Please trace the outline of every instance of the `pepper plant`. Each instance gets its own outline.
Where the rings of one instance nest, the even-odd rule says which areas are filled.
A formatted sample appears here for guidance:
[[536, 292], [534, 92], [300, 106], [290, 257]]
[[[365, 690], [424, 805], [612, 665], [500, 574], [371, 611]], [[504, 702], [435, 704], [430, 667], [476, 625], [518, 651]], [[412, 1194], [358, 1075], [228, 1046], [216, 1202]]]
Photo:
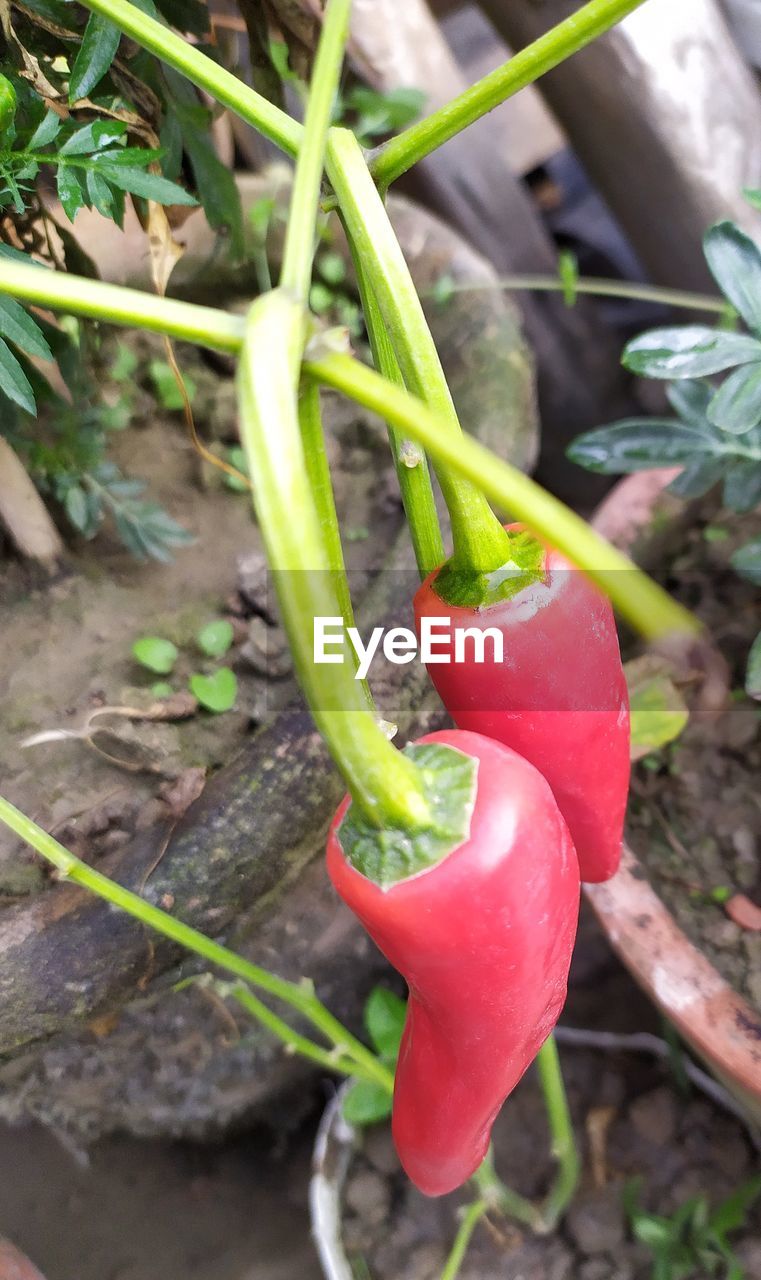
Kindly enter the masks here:
[[[388, 184], [434, 148], [635, 9], [642, 0], [594, 0], [451, 103], [368, 155], [351, 132], [331, 124], [348, 25], [350, 0], [328, 0], [303, 127], [157, 18], [126, 0], [85, 0], [88, 9], [297, 158], [280, 282], [256, 300], [245, 317], [7, 260], [0, 261], [0, 294], [59, 311], [162, 333], [237, 355], [241, 437], [257, 514], [301, 688], [349, 791], [330, 828], [327, 868], [337, 888], [411, 986], [394, 1092], [393, 1127], [400, 1156], [410, 1176], [429, 1194], [443, 1194], [473, 1175], [477, 1196], [460, 1229], [444, 1274], [452, 1280], [476, 1221], [489, 1209], [502, 1209], [539, 1231], [552, 1229], [574, 1193], [579, 1165], [552, 1030], [563, 1003], [582, 874], [598, 879], [615, 872], [627, 773], [617, 769], [609, 798], [617, 813], [579, 816], [584, 797], [569, 797], [568, 772], [588, 767], [584, 757], [561, 763], [545, 750], [530, 759], [513, 749], [509, 723], [527, 713], [526, 690], [556, 668], [528, 646], [518, 700], [495, 688], [503, 723], [452, 729], [399, 749], [391, 743], [350, 660], [328, 665], [314, 660], [314, 619], [339, 616], [348, 630], [353, 615], [321, 423], [320, 387], [330, 386], [386, 419], [418, 569], [444, 607], [482, 613], [525, 605], [536, 613], [556, 572], [583, 571], [579, 642], [590, 600], [601, 613], [606, 667], [586, 714], [615, 717], [617, 750], [627, 725], [617, 649], [605, 595], [647, 640], [692, 648], [700, 635], [697, 621], [584, 522], [526, 476], [462, 433], [439, 359], [383, 201]], [[0, 801], [0, 818], [67, 877], [197, 954], [233, 979], [224, 992], [287, 1044], [318, 1064], [390, 1093], [394, 1083], [389, 1064], [340, 1025], [309, 988], [271, 975], [81, 862], [6, 801]], [[529, 1204], [499, 1182], [487, 1153], [490, 1129], [500, 1104], [536, 1055], [559, 1168], [543, 1205]], [[375, 370], [353, 358], [341, 333], [321, 331], [308, 308], [319, 201], [338, 208], [354, 256]], [[436, 511], [428, 456], [449, 510], [454, 548], [447, 559]], [[570, 710], [545, 682], [533, 711]], [[262, 992], [305, 1020], [304, 1032], [259, 998]], [[489, 503], [522, 523], [504, 527]], [[460, 700], [441, 691], [459, 725]], [[520, 610], [503, 624], [522, 626]]]

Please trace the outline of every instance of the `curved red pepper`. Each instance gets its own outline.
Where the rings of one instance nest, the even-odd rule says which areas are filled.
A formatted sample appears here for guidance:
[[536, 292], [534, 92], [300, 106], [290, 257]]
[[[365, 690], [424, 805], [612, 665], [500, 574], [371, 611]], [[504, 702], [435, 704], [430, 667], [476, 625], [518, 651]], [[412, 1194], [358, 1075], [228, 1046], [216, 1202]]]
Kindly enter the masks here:
[[348, 797], [339, 808], [327, 840], [327, 867], [334, 886], [390, 962], [408, 981], [410, 997], [396, 1076], [392, 1128], [400, 1159], [411, 1180], [427, 1195], [441, 1195], [461, 1185], [478, 1167], [488, 1148], [491, 1127], [502, 1104], [553, 1029], [563, 1005], [578, 916], [579, 870], [570, 836], [547, 783], [530, 764], [500, 744], [476, 734], [449, 729], [419, 740], [447, 745], [476, 759], [478, 768], [469, 838], [439, 863], [384, 890], [351, 866], [342, 849], [340, 827], [349, 805]]
[[453, 645], [437, 641], [437, 651], [452, 661], [427, 664], [430, 677], [452, 719], [461, 728], [481, 733], [509, 746], [539, 769], [551, 786], [576, 847], [583, 882], [602, 882], [614, 875], [619, 866], [630, 773], [630, 733], [628, 696], [612, 609], [604, 594], [555, 550], [545, 550], [544, 577], [508, 599], [480, 609], [451, 606], [436, 595], [436, 570], [420, 587], [413, 601], [418, 632], [424, 616], [449, 620], [452, 628], [498, 628], [504, 640], [503, 662], [494, 663], [492, 645], [486, 644], [487, 663], [472, 661], [473, 650], [466, 647], [465, 662], [455, 663]]

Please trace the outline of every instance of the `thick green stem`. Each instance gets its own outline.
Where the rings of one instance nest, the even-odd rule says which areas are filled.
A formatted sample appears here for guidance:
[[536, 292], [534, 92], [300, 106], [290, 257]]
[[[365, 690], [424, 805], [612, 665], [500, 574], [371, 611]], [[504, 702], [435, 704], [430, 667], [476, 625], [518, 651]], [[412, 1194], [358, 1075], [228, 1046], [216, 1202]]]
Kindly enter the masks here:
[[338, 89], [348, 29], [351, 0], [328, 0], [311, 80], [304, 124], [304, 131], [293, 183], [280, 282], [282, 287], [291, 292], [306, 305], [311, 279], [317, 217], [327, 134]]
[[408, 128], [381, 148], [371, 165], [372, 174], [382, 191], [412, 166], [500, 104], [603, 34], [642, 4], [645, 0], [591, 0], [507, 62], [432, 114]]
[[[531, 530], [564, 553], [606, 592], [625, 618], [646, 638], [657, 640], [676, 633], [699, 634], [702, 629], [697, 619], [674, 601], [663, 590], [577, 516], [528, 477], [469, 437], [451, 438], [441, 417], [412, 395], [346, 355], [307, 361], [306, 372], [376, 412], [446, 465], [482, 489], [492, 501], [525, 522]], [[0, 263], [0, 292], [56, 309], [164, 333], [223, 350], [239, 351], [246, 321], [211, 308], [196, 306], [2, 259]]]
[[370, 713], [360, 682], [355, 680], [353, 663], [342, 650], [333, 664], [315, 660], [315, 621], [321, 618], [342, 618], [308, 476], [297, 414], [296, 391], [300, 370], [302, 331], [302, 307], [281, 290], [259, 299], [251, 308], [239, 370], [240, 430], [254, 483], [253, 496], [296, 669], [318, 728], [325, 738], [359, 808], [374, 826], [414, 829], [424, 826], [430, 814], [415, 764], [392, 746]]
[[280, 1000], [300, 1013], [341, 1052], [351, 1056], [356, 1064], [354, 1072], [390, 1091], [394, 1081], [387, 1068], [331, 1014], [308, 988], [279, 978], [180, 921], [84, 863], [9, 802], [0, 796], [0, 821], [39, 853], [65, 877], [136, 919], [141, 923], [221, 969]]
[[[441, 364], [412, 278], [381, 199], [372, 181], [361, 149], [354, 135], [346, 129], [330, 130], [326, 165], [355, 254], [362, 260], [365, 276], [380, 307], [406, 386], [438, 413], [448, 436], [456, 441], [461, 437], [461, 429]], [[509, 557], [509, 539], [480, 492], [446, 467], [437, 469], [437, 475], [451, 517], [456, 568], [489, 573], [501, 567]]]
[[552, 1144], [552, 1153], [558, 1165], [556, 1176], [542, 1206], [542, 1216], [546, 1231], [552, 1231], [561, 1219], [572, 1200], [577, 1187], [580, 1173], [580, 1160], [573, 1129], [555, 1038], [550, 1036], [540, 1050], [536, 1060], [546, 1109]]
[[302, 137], [301, 125], [216, 62], [167, 27], [126, 0], [83, 0], [84, 7], [108, 19], [145, 49], [184, 75], [198, 87], [209, 93], [216, 101], [230, 109], [288, 154], [296, 156]]
[[[401, 493], [419, 573], [422, 580], [445, 560], [445, 551], [427, 462], [423, 451], [388, 425], [389, 437]], [[391, 382], [404, 387], [404, 380], [374, 293], [368, 282], [361, 257], [351, 245], [356, 275], [372, 353], [376, 369]]]

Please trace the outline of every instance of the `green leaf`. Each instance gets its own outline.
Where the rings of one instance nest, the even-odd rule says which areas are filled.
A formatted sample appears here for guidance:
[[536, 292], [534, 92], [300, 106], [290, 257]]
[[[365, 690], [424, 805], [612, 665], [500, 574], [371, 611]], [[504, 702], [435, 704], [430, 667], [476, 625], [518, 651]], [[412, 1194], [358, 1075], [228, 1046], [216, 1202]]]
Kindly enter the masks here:
[[384, 1060], [396, 1063], [407, 1011], [407, 1003], [394, 993], [385, 988], [378, 986], [371, 992], [364, 1009], [364, 1020], [366, 1028], [375, 1049]]
[[704, 252], [709, 267], [722, 292], [752, 331], [761, 331], [761, 253], [755, 242], [731, 221], [723, 221], [710, 228], [704, 239]]
[[80, 485], [73, 484], [67, 490], [63, 504], [68, 518], [75, 529], [84, 534], [88, 528], [90, 521], [90, 508], [87, 495]]
[[622, 359], [626, 368], [638, 375], [655, 379], [697, 378], [720, 372], [738, 365], [761, 360], [761, 343], [747, 335], [726, 332], [698, 325], [651, 330], [632, 340], [625, 348]]
[[237, 695], [237, 679], [234, 673], [230, 668], [222, 667], [212, 674], [207, 676], [196, 672], [190, 677], [189, 684], [190, 689], [203, 707], [214, 713], [222, 713], [228, 711], [234, 706]]
[[110, 218], [114, 210], [114, 195], [107, 183], [99, 173], [92, 169], [88, 169], [86, 173], [86, 187], [90, 204], [102, 215]]
[[724, 502], [727, 507], [739, 513], [750, 512], [761, 500], [761, 462], [752, 460], [739, 460], [731, 462], [728, 468], [724, 483]]
[[708, 411], [709, 420], [723, 431], [738, 436], [743, 435], [754, 428], [761, 420], [761, 364], [750, 364], [729, 374], [711, 400]]
[[327, 284], [336, 287], [345, 281], [347, 273], [346, 263], [339, 253], [332, 251], [320, 253], [316, 264], [318, 273]]
[[727, 468], [727, 459], [720, 456], [698, 458], [693, 462], [686, 465], [683, 470], [668, 486], [668, 491], [683, 499], [691, 499], [701, 497], [710, 491], [723, 477]]
[[[227, 462], [246, 477], [249, 473], [247, 458], [243, 449], [238, 446], [228, 448], [227, 455]], [[237, 476], [225, 473], [224, 484], [230, 489], [236, 492], [249, 492], [249, 485], [242, 479]]]
[[743, 196], [752, 207], [759, 209], [761, 209], [761, 189], [745, 188], [743, 191]]
[[629, 473], [661, 466], [672, 466], [694, 462], [696, 454], [712, 454], [712, 443], [706, 432], [675, 420], [644, 418], [629, 419], [585, 433], [575, 439], [566, 451], [570, 460], [591, 471], [603, 474]]
[[681, 381], [672, 383], [666, 388], [667, 399], [680, 419], [689, 425], [704, 429], [707, 421], [708, 406], [714, 393], [714, 388], [710, 382], [696, 379], [686, 379]]
[[358, 1127], [364, 1127], [381, 1122], [390, 1116], [392, 1108], [392, 1095], [380, 1085], [364, 1081], [356, 1081], [346, 1094], [343, 1103], [343, 1116], [348, 1123]]
[[232, 625], [227, 619], [217, 619], [204, 626], [198, 633], [196, 637], [197, 643], [201, 651], [210, 657], [221, 657], [229, 650], [233, 642], [234, 633]]
[[136, 372], [138, 364], [138, 358], [135, 352], [123, 342], [118, 342], [116, 357], [111, 369], [111, 378], [118, 383], [129, 381]]
[[208, 137], [193, 128], [183, 120], [183, 142], [189, 158], [199, 197], [210, 226], [229, 235], [232, 256], [242, 257], [244, 249], [243, 226], [239, 191], [232, 172], [220, 161]]
[[579, 274], [578, 259], [574, 253], [568, 250], [563, 250], [558, 257], [558, 273], [562, 286], [565, 305], [570, 308], [576, 305]]
[[62, 121], [55, 111], [49, 109], [27, 143], [27, 150], [35, 151], [47, 145], [57, 137], [62, 125]]
[[96, 120], [80, 128], [67, 139], [60, 149], [59, 154], [69, 157], [79, 155], [87, 155], [100, 150], [112, 144], [124, 135], [127, 129], [127, 125], [119, 121]]
[[150, 691], [154, 697], [161, 699], [171, 697], [174, 691], [172, 685], [165, 681], [159, 681], [150, 686]]
[[432, 826], [426, 830], [410, 832], [406, 827], [387, 826], [381, 831], [352, 802], [338, 830], [338, 838], [345, 857], [362, 874], [384, 889], [438, 864], [456, 850], [468, 837], [476, 786], [476, 766], [473, 758], [453, 748], [436, 743], [407, 745], [403, 753], [418, 766], [423, 787], [432, 815]]
[[90, 13], [81, 44], [76, 56], [71, 72], [69, 90], [69, 102], [73, 103], [82, 98], [87, 98], [109, 69], [117, 52], [121, 37], [121, 31], [110, 20], [96, 13]]
[[114, 186], [128, 193], [166, 205], [178, 205], [195, 206], [199, 202], [186, 189], [160, 175], [150, 173], [138, 168], [128, 167], [99, 159], [97, 173]]
[[736, 572], [757, 586], [761, 586], [761, 537], [737, 550], [731, 558], [731, 563]]
[[32, 386], [22, 366], [5, 341], [0, 337], [0, 388], [8, 398], [30, 414], [36, 414], [36, 404]]
[[[183, 396], [173, 369], [166, 361], [155, 359], [149, 363], [149, 372], [162, 407], [168, 410], [182, 410], [184, 406]], [[182, 378], [188, 398], [192, 402], [196, 393], [196, 383], [187, 375], [183, 373]]]
[[632, 758], [637, 759], [663, 746], [679, 737], [688, 723], [689, 713], [683, 698], [670, 676], [667, 665], [661, 660], [648, 655], [625, 663], [625, 673], [629, 690], [631, 725]]
[[166, 675], [173, 669], [179, 655], [176, 646], [170, 641], [160, 637], [144, 636], [133, 642], [132, 653], [135, 659], [143, 666], [157, 674]]
[[58, 197], [65, 212], [70, 221], [73, 221], [77, 212], [84, 204], [84, 195], [79, 176], [73, 168], [67, 165], [59, 165], [56, 176]]
[[36, 356], [44, 360], [52, 360], [53, 356], [45, 337], [35, 321], [20, 304], [10, 297], [0, 297], [0, 335], [12, 342], [30, 355]]

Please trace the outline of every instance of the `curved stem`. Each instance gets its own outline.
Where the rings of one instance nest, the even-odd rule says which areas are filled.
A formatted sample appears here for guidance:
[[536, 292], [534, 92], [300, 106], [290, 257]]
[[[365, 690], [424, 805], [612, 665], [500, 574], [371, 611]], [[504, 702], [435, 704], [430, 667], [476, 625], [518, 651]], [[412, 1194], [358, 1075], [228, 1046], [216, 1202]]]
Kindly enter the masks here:
[[464, 1210], [459, 1227], [439, 1280], [455, 1280], [459, 1272], [472, 1236], [476, 1226], [483, 1216], [487, 1213], [489, 1206], [486, 1200], [480, 1199], [473, 1202]]
[[495, 1169], [493, 1150], [490, 1146], [486, 1156], [470, 1181], [478, 1191], [489, 1207], [521, 1223], [536, 1232], [540, 1232], [542, 1224], [541, 1217], [541, 1210], [530, 1200], [509, 1188], [501, 1179]]
[[552, 1144], [552, 1153], [558, 1165], [556, 1177], [542, 1207], [542, 1217], [546, 1231], [552, 1231], [563, 1216], [574, 1196], [580, 1175], [580, 1158], [575, 1139], [555, 1038], [550, 1036], [539, 1051], [536, 1061], [546, 1109]]
[[470, 437], [453, 438], [442, 429], [441, 416], [351, 357], [337, 355], [307, 362], [305, 368], [319, 380], [378, 413], [422, 445], [435, 459], [472, 481], [495, 503], [561, 552], [600, 586], [627, 620], [648, 639], [657, 640], [676, 633], [699, 634], [703, 629], [696, 618], [603, 538], [579, 516], [527, 476]]
[[411, 126], [380, 149], [371, 165], [373, 176], [382, 191], [416, 163], [520, 90], [593, 41], [642, 4], [645, 0], [591, 0], [582, 7], [473, 86], [427, 117]]
[[[368, 708], [360, 683], [354, 679], [353, 665], [344, 652], [335, 655], [333, 664], [315, 660], [315, 619], [342, 619], [308, 476], [297, 415], [295, 390], [300, 372], [303, 314], [300, 305], [278, 290], [256, 301], [250, 310], [239, 370], [240, 431], [254, 483], [254, 501], [296, 669], [319, 731], [323, 734], [358, 806], [373, 825], [414, 829], [425, 825], [430, 815], [418, 769], [387, 740]], [[347, 642], [341, 627], [343, 647]]]
[[[389, 424], [388, 429], [391, 448], [418, 569], [422, 581], [445, 560], [445, 551], [427, 462], [423, 451], [402, 436]], [[366, 275], [361, 255], [356, 252], [350, 238], [350, 246], [375, 368], [392, 383], [404, 387], [404, 381], [378, 303]]]
[[[365, 274], [381, 310], [406, 386], [438, 413], [448, 436], [456, 440], [461, 437], [461, 428], [436, 348], [411, 276], [381, 198], [376, 189], [355, 136], [349, 130], [333, 128], [329, 135], [326, 165], [355, 254], [362, 260]], [[451, 517], [455, 567], [488, 573], [502, 566], [509, 557], [509, 541], [503, 527], [491, 511], [481, 492], [445, 466], [436, 472]]]
[[108, 19], [145, 49], [184, 75], [198, 87], [208, 92], [216, 101], [230, 109], [288, 154], [296, 155], [303, 135], [301, 125], [235, 76], [159, 21], [151, 17], [128, 0], [83, 0], [84, 7]]
[[97, 871], [80, 860], [8, 801], [0, 796], [0, 821], [33, 848], [70, 881], [78, 884], [143, 924], [223, 970], [264, 991], [298, 1011], [335, 1046], [352, 1057], [357, 1065], [357, 1071], [389, 1091], [393, 1088], [393, 1076], [376, 1056], [343, 1026], [304, 984], [291, 983], [257, 966]]
[[[643, 301], [674, 308], [709, 312], [723, 315], [732, 310], [725, 300], [718, 297], [658, 286], [596, 277], [580, 277], [573, 282], [573, 289], [576, 294]], [[565, 292], [567, 286], [559, 277], [541, 274], [516, 275], [503, 276], [490, 283], [453, 283], [446, 288], [449, 294], [499, 290], [510, 291]], [[436, 297], [436, 289], [427, 291], [424, 296]]]
[[284, 249], [280, 284], [306, 304], [311, 280], [316, 224], [327, 134], [338, 88], [348, 30], [351, 0], [328, 0], [323, 17], [323, 24], [311, 79], [304, 124], [303, 136], [294, 177]]

